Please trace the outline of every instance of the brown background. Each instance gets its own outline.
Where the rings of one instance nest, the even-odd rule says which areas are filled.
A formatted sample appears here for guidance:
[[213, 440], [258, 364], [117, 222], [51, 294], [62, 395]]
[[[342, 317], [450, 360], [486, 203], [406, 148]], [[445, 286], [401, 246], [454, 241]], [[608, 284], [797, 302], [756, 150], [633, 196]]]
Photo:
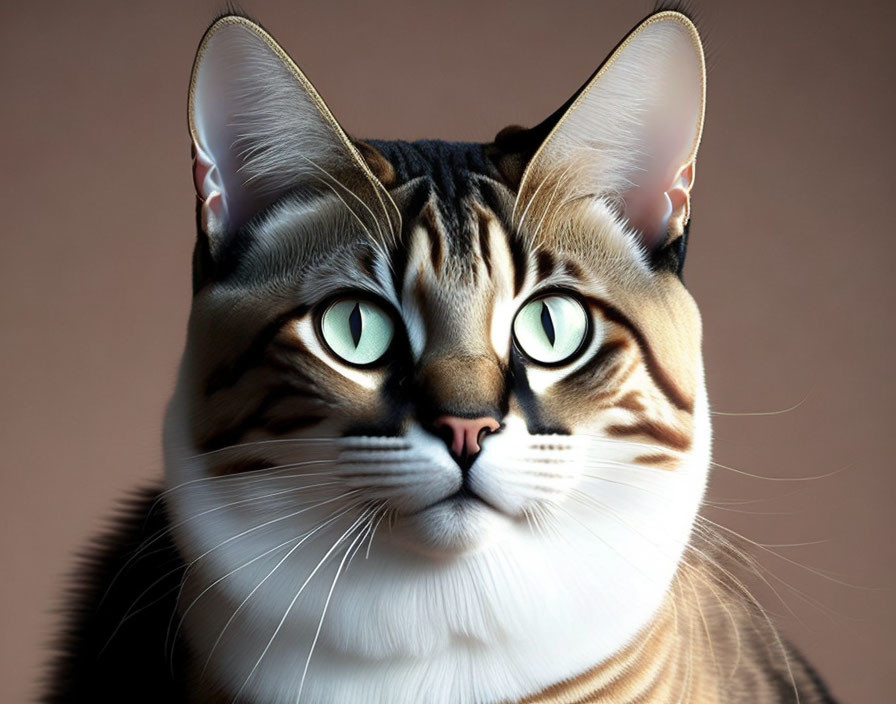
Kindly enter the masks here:
[[[708, 118], [699, 164], [687, 281], [704, 312], [710, 397], [716, 410], [732, 413], [792, 410], [774, 415], [723, 415], [716, 417], [716, 461], [738, 470], [777, 479], [840, 473], [812, 481], [769, 481], [717, 467], [710, 496], [724, 504], [706, 514], [764, 544], [800, 544], [763, 557], [781, 602], [764, 586], [761, 597], [846, 702], [893, 702], [896, 674], [894, 536], [893, 285], [896, 244], [893, 209], [894, 126], [893, 2], [694, 2], [702, 16], [710, 67]], [[20, 702], [32, 694], [73, 554], [128, 489], [159, 475], [159, 422], [173, 382], [187, 315], [194, 207], [185, 116], [187, 78], [195, 46], [218, 3], [149, 2], [5, 3], [0, 39], [2, 243], [0, 253], [2, 532], [0, 702]], [[561, 104], [650, 6], [649, 2], [442, 2], [439, 7], [395, 0], [373, 9], [364, 4], [247, 0], [247, 8], [267, 25], [307, 72], [348, 130], [361, 136], [485, 140], [506, 123], [533, 124]]]

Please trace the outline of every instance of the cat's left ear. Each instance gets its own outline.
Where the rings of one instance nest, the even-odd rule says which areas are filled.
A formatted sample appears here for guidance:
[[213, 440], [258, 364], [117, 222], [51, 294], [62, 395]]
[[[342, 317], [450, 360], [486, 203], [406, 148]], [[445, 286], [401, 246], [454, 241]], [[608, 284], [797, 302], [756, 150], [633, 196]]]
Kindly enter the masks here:
[[702, 47], [696, 28], [686, 16], [676, 12], [661, 12], [648, 18], [632, 31], [563, 111], [522, 174], [519, 190], [521, 204], [559, 190], [564, 201], [590, 197], [607, 200], [638, 234], [647, 251], [654, 251], [680, 234], [689, 217], [696, 156], [703, 126], [705, 97], [705, 68]]

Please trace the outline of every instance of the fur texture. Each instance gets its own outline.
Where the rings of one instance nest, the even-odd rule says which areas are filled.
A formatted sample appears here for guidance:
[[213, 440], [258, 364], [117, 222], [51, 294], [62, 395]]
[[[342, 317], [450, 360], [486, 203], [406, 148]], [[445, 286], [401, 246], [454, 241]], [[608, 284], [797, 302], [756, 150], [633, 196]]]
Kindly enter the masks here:
[[[641, 23], [564, 109], [534, 130], [505, 130], [492, 144], [350, 141], [306, 78], [264, 30], [241, 16], [222, 17], [209, 29], [198, 52], [189, 96], [199, 219], [192, 309], [183, 361], [165, 425], [166, 489], [145, 522], [158, 536], [131, 522], [95, 561], [68, 644], [79, 653], [60, 661], [50, 700], [123, 699], [129, 682], [144, 682], [160, 700], [476, 704], [496, 702], [831, 701], [813, 673], [776, 634], [727, 567], [724, 541], [700, 543], [692, 532], [707, 480], [711, 441], [698, 308], [680, 280], [696, 153], [702, 129], [705, 79], [699, 37], [685, 16], [664, 11]], [[548, 346], [578, 330], [564, 359], [543, 364], [517, 333], [521, 310], [543, 305], [531, 323]], [[461, 457], [444, 432], [445, 420], [489, 422]], [[359, 343], [370, 329], [388, 337], [374, 357], [349, 363], [339, 345]], [[327, 337], [335, 302], [353, 312], [342, 337]], [[580, 324], [552, 318], [551, 299], [564, 300]]]

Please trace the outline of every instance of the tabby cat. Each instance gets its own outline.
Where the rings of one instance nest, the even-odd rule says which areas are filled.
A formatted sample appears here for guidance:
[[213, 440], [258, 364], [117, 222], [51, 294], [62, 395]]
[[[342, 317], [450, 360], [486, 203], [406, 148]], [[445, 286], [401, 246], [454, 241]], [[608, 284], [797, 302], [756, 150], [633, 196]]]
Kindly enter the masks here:
[[707, 480], [711, 436], [697, 307], [682, 282], [695, 160], [704, 120], [705, 72], [700, 38], [686, 15], [662, 10], [638, 25], [568, 103], [534, 129], [506, 128], [490, 143], [357, 141], [347, 136], [307, 79], [268, 33], [245, 16], [225, 15], [209, 28], [198, 49], [188, 98], [198, 206], [192, 309], [182, 366], [165, 425], [166, 488], [137, 497], [116, 531], [94, 546], [71, 600], [74, 614], [45, 697], [46, 701], [345, 702], [464, 704], [500, 702], [832, 702], [814, 671], [776, 632], [729, 567], [729, 546], [693, 530]]

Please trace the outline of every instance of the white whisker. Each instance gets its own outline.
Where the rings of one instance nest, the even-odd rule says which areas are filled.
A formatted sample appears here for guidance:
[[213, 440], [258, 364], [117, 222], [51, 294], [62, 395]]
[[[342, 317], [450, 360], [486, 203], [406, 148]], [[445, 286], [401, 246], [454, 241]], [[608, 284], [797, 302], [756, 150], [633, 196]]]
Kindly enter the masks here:
[[[367, 517], [362, 513], [343, 534], [339, 537], [314, 568], [302, 584], [289, 604], [262, 652], [233, 698], [235, 702], [239, 700], [242, 693], [263, 660], [277, 636], [296, 602], [313, 577], [342, 543], [345, 538]], [[211, 653], [206, 662], [207, 668], [211, 657]]]
[[297, 696], [297, 704], [301, 699], [303, 689], [311, 660], [323, 626], [324, 620], [338, 580], [346, 564], [350, 562], [357, 550], [363, 544], [364, 539], [372, 524], [372, 520], [368, 520], [366, 529], [362, 529], [347, 548], [340, 562], [325, 600], [319, 621], [305, 662]]

